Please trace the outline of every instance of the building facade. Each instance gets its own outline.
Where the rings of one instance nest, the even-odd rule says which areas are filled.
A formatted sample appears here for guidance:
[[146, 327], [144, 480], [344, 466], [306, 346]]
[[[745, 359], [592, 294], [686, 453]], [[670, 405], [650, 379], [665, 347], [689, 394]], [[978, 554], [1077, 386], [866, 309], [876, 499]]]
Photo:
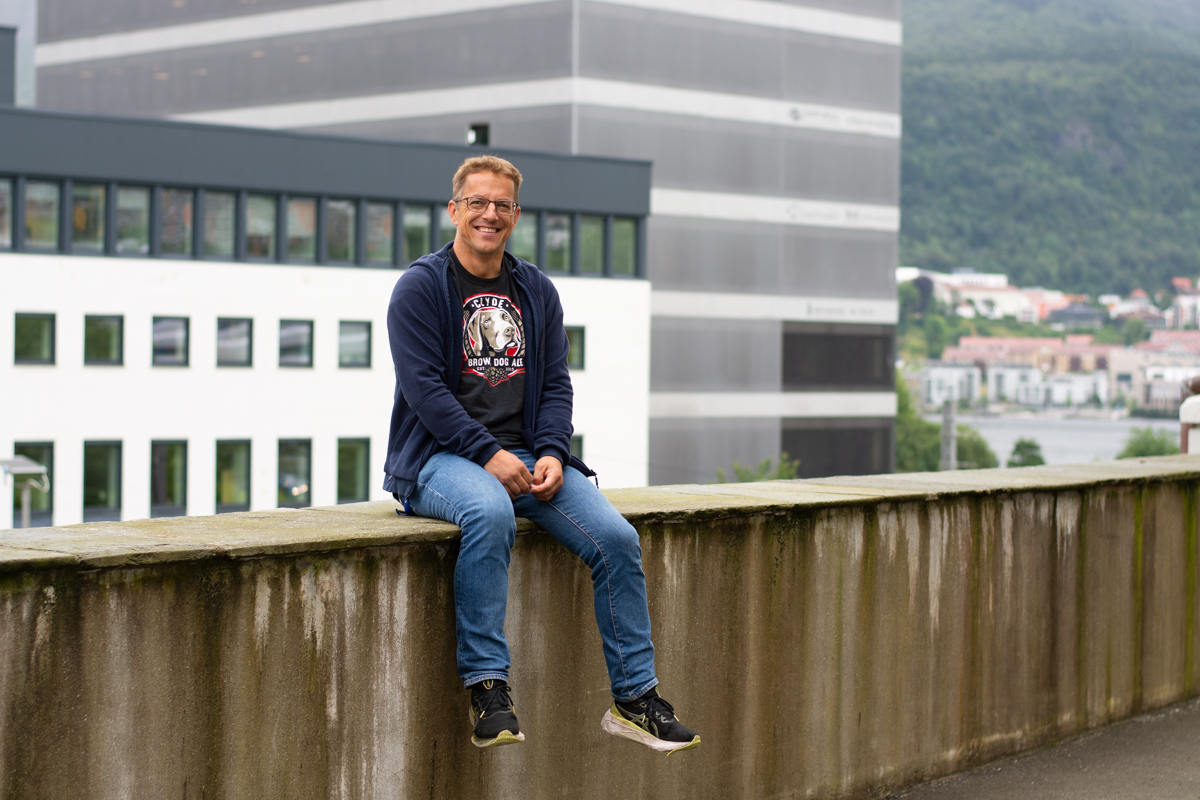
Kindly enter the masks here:
[[[51, 468], [51, 493], [35, 493], [34, 525], [322, 505], [388, 497], [381, 488], [395, 378], [385, 321], [391, 290], [406, 263], [453, 239], [453, 228], [441, 220], [454, 170], [473, 151], [465, 146], [422, 145], [9, 108], [0, 113], [0, 331], [0, 459], [23, 454]], [[649, 163], [504, 151], [526, 176], [522, 218], [509, 246], [516, 254], [559, 268], [551, 276], [563, 301], [576, 399], [574, 448], [600, 475], [606, 487], [646, 485], [648, 474], [650, 292], [639, 248], [649, 204]], [[564, 216], [576, 230], [599, 226], [602, 236], [556, 239], [538, 235], [539, 220]], [[0, 483], [0, 530], [18, 522], [8, 484]]]
[[[897, 316], [894, 274], [899, 246], [900, 0], [447, 0], [432, 4], [413, 0], [258, 0], [252, 4], [209, 0], [156, 4], [39, 0], [36, 101], [44, 108], [168, 117], [193, 121], [639, 159], [654, 163], [644, 258], [652, 309], [649, 421], [649, 482], [709, 482], [733, 460], [752, 464], [785, 451], [800, 461], [801, 475], [885, 472], [891, 470], [895, 408], [893, 331]], [[550, 242], [611, 235], [561, 215], [543, 215], [537, 237]], [[580, 183], [573, 190], [585, 198], [594, 188]]]

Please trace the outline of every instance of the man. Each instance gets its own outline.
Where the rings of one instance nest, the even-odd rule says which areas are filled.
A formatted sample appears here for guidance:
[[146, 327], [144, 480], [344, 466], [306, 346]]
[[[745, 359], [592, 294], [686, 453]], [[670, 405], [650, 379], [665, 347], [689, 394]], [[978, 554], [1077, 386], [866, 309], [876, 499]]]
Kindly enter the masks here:
[[572, 398], [562, 311], [554, 284], [532, 265], [505, 252], [505, 243], [518, 221], [521, 174], [510, 162], [493, 156], [467, 158], [455, 174], [448, 211], [457, 230], [453, 243], [414, 262], [397, 282], [389, 304], [388, 331], [397, 377], [384, 487], [403, 502], [406, 511], [459, 524], [462, 534], [454, 578], [458, 671], [471, 696], [472, 742], [480, 748], [523, 741], [508, 685], [510, 659], [504, 632], [510, 551], [515, 541], [515, 515], [532, 519], [588, 564], [592, 572], [595, 608], [614, 698], [601, 723], [604, 731], [668, 752], [700, 745], [700, 737], [677, 721], [671, 706], [657, 694], [647, 600], [638, 534], [586, 478], [595, 474], [570, 454]]

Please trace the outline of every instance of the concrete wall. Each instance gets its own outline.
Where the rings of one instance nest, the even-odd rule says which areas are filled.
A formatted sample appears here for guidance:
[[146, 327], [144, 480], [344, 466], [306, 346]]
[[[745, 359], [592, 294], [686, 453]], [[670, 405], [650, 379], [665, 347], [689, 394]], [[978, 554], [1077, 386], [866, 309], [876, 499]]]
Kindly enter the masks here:
[[668, 759], [600, 733], [608, 693], [585, 568], [543, 533], [524, 527], [515, 548], [509, 618], [515, 698], [528, 741], [490, 753], [469, 745], [465, 694], [455, 679], [451, 582], [457, 531], [452, 525], [396, 517], [390, 503], [13, 532], [0, 539], [0, 793], [13, 798], [219, 798], [612, 797], [615, 784], [623, 795], [663, 798], [862, 797], [1029, 748], [1197, 694], [1197, 499], [1200, 459], [1186, 456], [1066, 467], [621, 490], [609, 496], [640, 529], [663, 692], [703, 737], [703, 747]]

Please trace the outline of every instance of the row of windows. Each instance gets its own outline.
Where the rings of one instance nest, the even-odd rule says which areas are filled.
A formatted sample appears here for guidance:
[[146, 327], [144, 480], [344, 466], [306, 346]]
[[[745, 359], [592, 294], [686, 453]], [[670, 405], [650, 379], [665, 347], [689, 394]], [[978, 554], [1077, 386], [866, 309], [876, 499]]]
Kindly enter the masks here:
[[[400, 267], [452, 241], [456, 232], [445, 206], [404, 202], [154, 186], [135, 186], [113, 183], [15, 178], [0, 178], [0, 249], [97, 255], [142, 256], [272, 262]], [[510, 251], [552, 273], [633, 277], [640, 274], [638, 263], [639, 219], [524, 209], [507, 247]]]
[[[122, 518], [122, 443], [118, 441], [84, 442], [83, 483], [83, 522], [118, 521]], [[188, 442], [183, 439], [151, 442], [150, 517], [186, 516], [188, 506], [187, 485]], [[251, 491], [251, 442], [244, 440], [216, 441], [215, 507], [217, 514], [249, 510]], [[278, 440], [277, 506], [291, 508], [309, 507], [312, 501], [312, 439]], [[370, 440], [365, 438], [338, 439], [337, 462], [337, 503], [365, 502], [369, 495]], [[14, 445], [14, 455], [23, 455], [47, 467], [51, 488], [49, 493], [31, 493], [31, 524], [34, 528], [53, 525], [54, 445], [50, 442], [19, 442]], [[572, 455], [583, 458], [583, 438], [577, 434], [571, 441]], [[20, 493], [14, 493], [13, 508], [14, 526], [21, 522]]]
[[[56, 318], [54, 314], [16, 313], [15, 318], [14, 364], [51, 365], [56, 363]], [[124, 317], [119, 315], [86, 315], [84, 325], [84, 364], [88, 366], [119, 366], [124, 364]], [[155, 366], [189, 366], [190, 319], [186, 317], [154, 317], [152, 321], [152, 344], [151, 363]], [[253, 318], [217, 318], [217, 367], [249, 367], [253, 365]], [[314, 322], [309, 320], [279, 320], [279, 367], [313, 367]], [[343, 321], [339, 321], [338, 342], [338, 366], [344, 368], [371, 368], [371, 323], [367, 321]], [[566, 327], [570, 349], [568, 364], [573, 369], [584, 369], [585, 333], [584, 327]]]
[[[52, 365], [56, 363], [55, 314], [17, 314], [15, 319], [14, 360], [16, 364]], [[86, 315], [84, 326], [84, 364], [90, 366], [119, 366], [124, 364], [124, 317], [117, 315]], [[155, 366], [189, 366], [190, 341], [190, 319], [186, 317], [153, 317], [151, 363]], [[253, 365], [253, 318], [217, 318], [217, 367], [249, 367]], [[310, 320], [279, 320], [279, 367], [313, 367], [314, 322]], [[338, 335], [338, 365], [343, 368], [371, 368], [371, 323], [367, 321], [340, 321]]]

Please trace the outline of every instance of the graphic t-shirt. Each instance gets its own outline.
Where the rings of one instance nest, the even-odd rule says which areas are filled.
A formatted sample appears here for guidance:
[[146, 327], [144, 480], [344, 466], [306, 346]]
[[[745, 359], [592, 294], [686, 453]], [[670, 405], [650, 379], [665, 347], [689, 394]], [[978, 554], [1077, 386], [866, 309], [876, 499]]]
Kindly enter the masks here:
[[463, 267], [451, 249], [451, 261], [456, 290], [462, 300], [463, 318], [463, 348], [461, 374], [456, 396], [469, 415], [488, 429], [502, 448], [510, 449], [527, 446], [522, 436], [525, 377], [525, 337], [516, 284], [513, 279], [510, 260], [506, 253], [500, 274], [494, 279], [483, 279], [473, 275]]

